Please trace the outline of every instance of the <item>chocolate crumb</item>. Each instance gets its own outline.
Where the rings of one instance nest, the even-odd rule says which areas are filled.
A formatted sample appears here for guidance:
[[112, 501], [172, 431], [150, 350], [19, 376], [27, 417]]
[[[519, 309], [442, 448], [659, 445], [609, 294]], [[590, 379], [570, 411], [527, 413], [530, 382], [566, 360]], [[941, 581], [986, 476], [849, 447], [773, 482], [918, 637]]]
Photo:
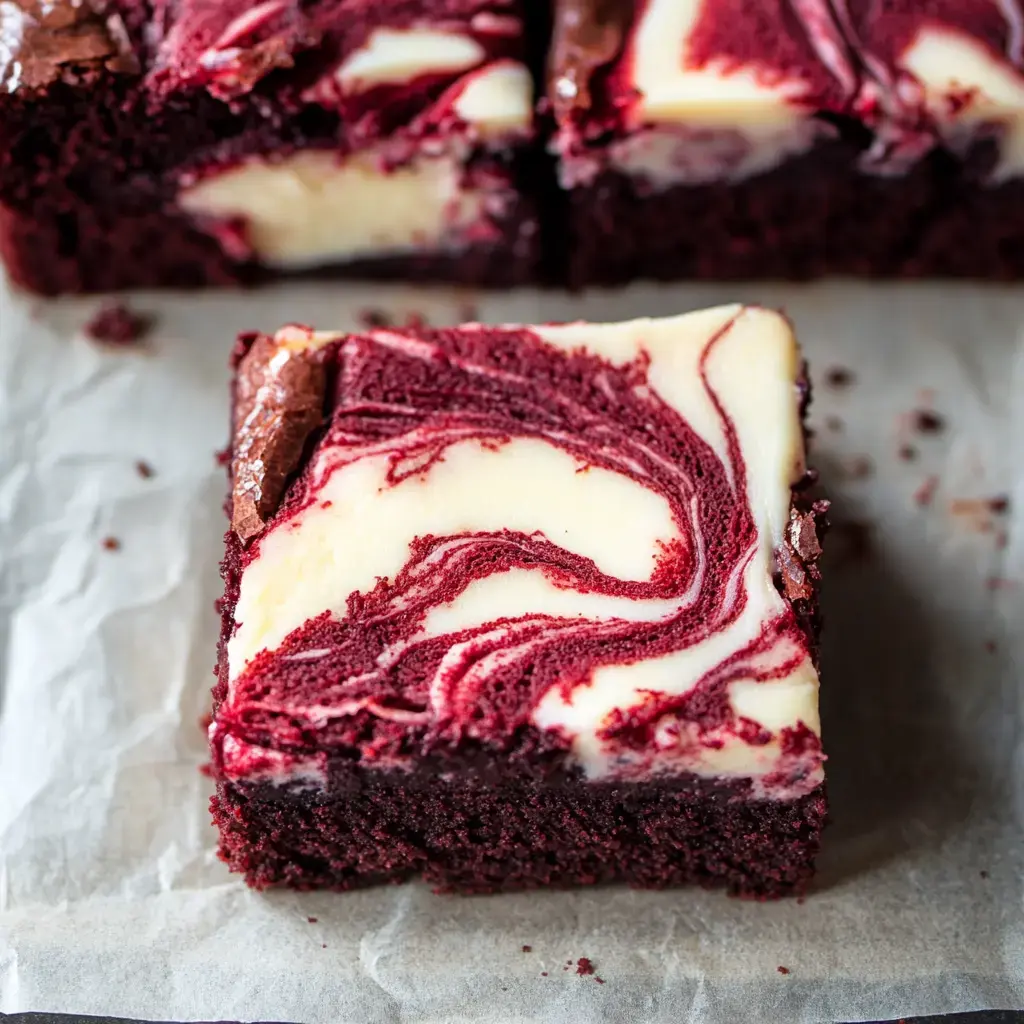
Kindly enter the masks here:
[[838, 389], [844, 388], [850, 386], [855, 380], [855, 376], [852, 371], [847, 368], [841, 366], [837, 366], [829, 369], [825, 374], [825, 383], [830, 387]]
[[523, 953], [528, 953], [532, 952], [532, 946], [523, 944], [521, 948]]
[[155, 474], [155, 472], [151, 465], [144, 461], [140, 460], [135, 463], [135, 469], [138, 476], [144, 479], [151, 479]]
[[945, 427], [945, 422], [943, 418], [931, 410], [919, 409], [914, 412], [912, 420], [913, 425], [916, 430], [921, 433], [935, 434], [941, 432]]
[[595, 971], [592, 961], [587, 957], [581, 957], [577, 962], [577, 967], [576, 974], [582, 976], [593, 975]]
[[155, 321], [154, 317], [134, 311], [122, 303], [107, 303], [102, 305], [86, 324], [84, 330], [87, 336], [96, 341], [118, 347], [130, 346], [140, 341], [151, 329]]
[[373, 308], [360, 311], [358, 318], [361, 324], [368, 329], [377, 329], [386, 328], [392, 326], [394, 321], [390, 314], [382, 310]]
[[308, 916], [307, 918], [307, 922], [311, 924], [314, 924], [318, 922], [318, 917]]
[[781, 965], [777, 967], [777, 972], [783, 975], [788, 975], [791, 973], [789, 968]]
[[918, 453], [916, 448], [908, 444], [902, 444], [898, 451], [898, 455], [901, 460], [909, 462], [917, 459]]
[[924, 480], [914, 493], [913, 499], [916, 504], [921, 507], [926, 507], [931, 505], [938, 487], [939, 481], [937, 476], [931, 475]]
[[827, 429], [836, 433], [842, 432], [844, 425], [842, 420], [839, 416], [831, 415], [826, 417], [824, 422]]
[[113, 552], [120, 550], [122, 545], [120, 540], [113, 536], [107, 536], [102, 541], [102, 546], [105, 550]]

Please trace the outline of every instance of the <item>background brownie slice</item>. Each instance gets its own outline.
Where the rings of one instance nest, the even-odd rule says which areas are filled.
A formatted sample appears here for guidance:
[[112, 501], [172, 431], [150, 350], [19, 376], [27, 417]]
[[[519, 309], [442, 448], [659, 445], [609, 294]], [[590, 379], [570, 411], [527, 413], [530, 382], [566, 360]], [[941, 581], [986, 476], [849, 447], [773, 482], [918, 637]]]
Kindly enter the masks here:
[[24, 286], [46, 292], [249, 281], [280, 273], [330, 269], [367, 276], [444, 279], [506, 285], [531, 278], [538, 253], [536, 213], [527, 186], [534, 97], [522, 21], [516, 0], [318, 0], [309, 4], [293, 0], [166, 0], [146, 10], [126, 0], [96, 9], [62, 0], [51, 6], [20, 0], [0, 78], [7, 91], [0, 98], [0, 245], [13, 277]]
[[569, 208], [568, 275], [571, 284], [618, 283], [637, 278], [809, 277], [824, 274], [1017, 276], [1024, 270], [1024, 223], [1019, 212], [1024, 96], [1019, 5], [986, 0], [965, 4], [953, 0], [785, 3], [780, 0], [558, 0], [547, 93], [558, 123], [553, 143]]
[[816, 644], [819, 537], [824, 509], [794, 493], [806, 479], [801, 418], [806, 395], [796, 343], [781, 316], [758, 308], [727, 307], [681, 317], [608, 325], [377, 331], [348, 336], [294, 327], [243, 341], [239, 353], [222, 642], [211, 734], [222, 857], [251, 883], [342, 888], [420, 876], [442, 889], [474, 892], [619, 880], [649, 887], [697, 882], [766, 897], [802, 888], [812, 872], [825, 810], [817, 702]]

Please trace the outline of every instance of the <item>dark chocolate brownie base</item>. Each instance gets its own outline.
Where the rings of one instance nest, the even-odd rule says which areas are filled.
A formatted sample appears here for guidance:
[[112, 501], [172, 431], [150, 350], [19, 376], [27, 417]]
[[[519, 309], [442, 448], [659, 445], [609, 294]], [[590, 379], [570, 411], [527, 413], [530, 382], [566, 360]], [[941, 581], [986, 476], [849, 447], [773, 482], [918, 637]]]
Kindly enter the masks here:
[[[0, 203], [0, 255], [14, 284], [43, 295], [113, 291], [140, 288], [196, 288], [212, 286], [253, 286], [285, 276], [255, 262], [240, 262], [228, 258], [214, 239], [193, 227], [186, 218], [165, 209], [142, 191], [132, 198], [122, 197], [117, 207], [74, 205], [38, 206], [31, 216]], [[531, 217], [521, 212], [504, 224], [502, 237], [493, 243], [475, 245], [459, 252], [355, 261], [294, 276], [431, 283], [449, 282], [481, 287], [506, 288], [529, 284], [535, 279], [538, 244]]]
[[690, 779], [633, 784], [587, 783], [571, 780], [556, 784], [511, 777], [492, 784], [469, 777], [415, 776], [403, 772], [352, 774], [343, 792], [326, 796], [318, 791], [288, 792], [269, 785], [219, 783], [211, 807], [221, 833], [220, 856], [253, 887], [283, 886], [341, 890], [420, 877], [441, 892], [481, 893], [614, 882], [652, 889], [693, 883], [753, 898], [773, 898], [802, 892], [810, 879], [827, 811], [823, 789], [791, 802], [755, 801], [746, 798], [743, 785], [731, 787]]
[[855, 126], [843, 127], [847, 136], [821, 145], [771, 171], [745, 180], [648, 191], [620, 172], [604, 171], [591, 185], [571, 190], [568, 201], [567, 282], [574, 289], [592, 285], [621, 285], [636, 279], [810, 279], [828, 275], [898, 278], [940, 276], [1012, 281], [1024, 277], [1024, 182], [1016, 181], [993, 187], [984, 183], [994, 155], [990, 145], [979, 145], [964, 161], [938, 149], [904, 175], [892, 177], [863, 173], [857, 166], [866, 140], [857, 139]]

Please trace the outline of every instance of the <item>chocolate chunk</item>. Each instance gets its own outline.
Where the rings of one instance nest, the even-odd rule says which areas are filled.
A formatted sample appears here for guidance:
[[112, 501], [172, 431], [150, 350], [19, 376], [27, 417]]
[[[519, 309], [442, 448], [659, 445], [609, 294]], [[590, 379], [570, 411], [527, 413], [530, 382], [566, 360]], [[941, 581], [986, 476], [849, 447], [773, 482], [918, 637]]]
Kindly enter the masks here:
[[118, 14], [105, 15], [98, 0], [1, 0], [0, 5], [0, 89], [11, 93], [22, 88], [34, 89], [46, 87], [59, 79], [66, 68], [84, 66], [128, 73], [138, 71], [138, 64], [132, 52], [126, 30]]
[[634, 5], [623, 0], [561, 0], [556, 6], [554, 38], [549, 74], [549, 85], [551, 100], [557, 115], [562, 119], [576, 110], [586, 110], [591, 104], [589, 84], [594, 72], [614, 59], [622, 47], [631, 19]]
[[815, 512], [823, 514], [827, 507], [826, 503], [816, 503], [814, 510], [806, 513], [792, 508], [785, 541], [776, 551], [776, 560], [785, 596], [791, 601], [812, 598], [814, 590], [813, 580], [817, 578], [817, 571], [814, 566], [822, 551], [819, 540]]
[[279, 507], [288, 478], [297, 466], [308, 436], [322, 422], [326, 372], [316, 353], [307, 349], [280, 346], [269, 336], [260, 336], [240, 362], [235, 401], [235, 439], [232, 472], [233, 481], [232, 528], [244, 543], [257, 535]]

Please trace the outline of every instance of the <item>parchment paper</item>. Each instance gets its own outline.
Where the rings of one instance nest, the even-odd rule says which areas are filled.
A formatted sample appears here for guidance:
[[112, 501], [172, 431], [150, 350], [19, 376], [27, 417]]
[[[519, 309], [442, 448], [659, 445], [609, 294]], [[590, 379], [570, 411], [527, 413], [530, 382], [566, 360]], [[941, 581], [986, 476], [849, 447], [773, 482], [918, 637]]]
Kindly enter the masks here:
[[[107, 350], [79, 333], [97, 301], [45, 303], [0, 294], [0, 1007], [175, 1019], [329, 1022], [858, 1020], [981, 1008], [1024, 1008], [1024, 530], [1024, 290], [954, 285], [829, 285], [641, 288], [580, 298], [530, 293], [499, 297], [304, 284], [244, 295], [134, 296], [134, 307], [158, 315], [158, 327], [142, 348]], [[817, 377], [815, 461], [835, 502], [836, 531], [827, 579], [823, 715], [833, 813], [818, 881], [807, 901], [758, 905], [698, 891], [647, 893], [620, 889], [477, 898], [438, 897], [419, 884], [343, 895], [248, 892], [215, 858], [200, 724], [212, 680], [224, 481], [214, 453], [226, 443], [228, 353], [235, 331], [295, 320], [345, 328], [368, 306], [450, 323], [466, 316], [470, 297], [481, 320], [599, 319], [678, 311], [739, 298], [782, 306], [791, 314]], [[906, 420], [924, 406], [940, 414], [945, 429], [921, 434]], [[950, 502], [1005, 496], [1009, 510], [990, 514]], [[844, 389], [823, 383], [836, 365], [856, 374]], [[597, 975], [576, 974], [580, 957], [591, 959]], [[156, 472], [146, 480], [135, 469], [141, 458]], [[850, 548], [868, 529], [868, 551]]]

